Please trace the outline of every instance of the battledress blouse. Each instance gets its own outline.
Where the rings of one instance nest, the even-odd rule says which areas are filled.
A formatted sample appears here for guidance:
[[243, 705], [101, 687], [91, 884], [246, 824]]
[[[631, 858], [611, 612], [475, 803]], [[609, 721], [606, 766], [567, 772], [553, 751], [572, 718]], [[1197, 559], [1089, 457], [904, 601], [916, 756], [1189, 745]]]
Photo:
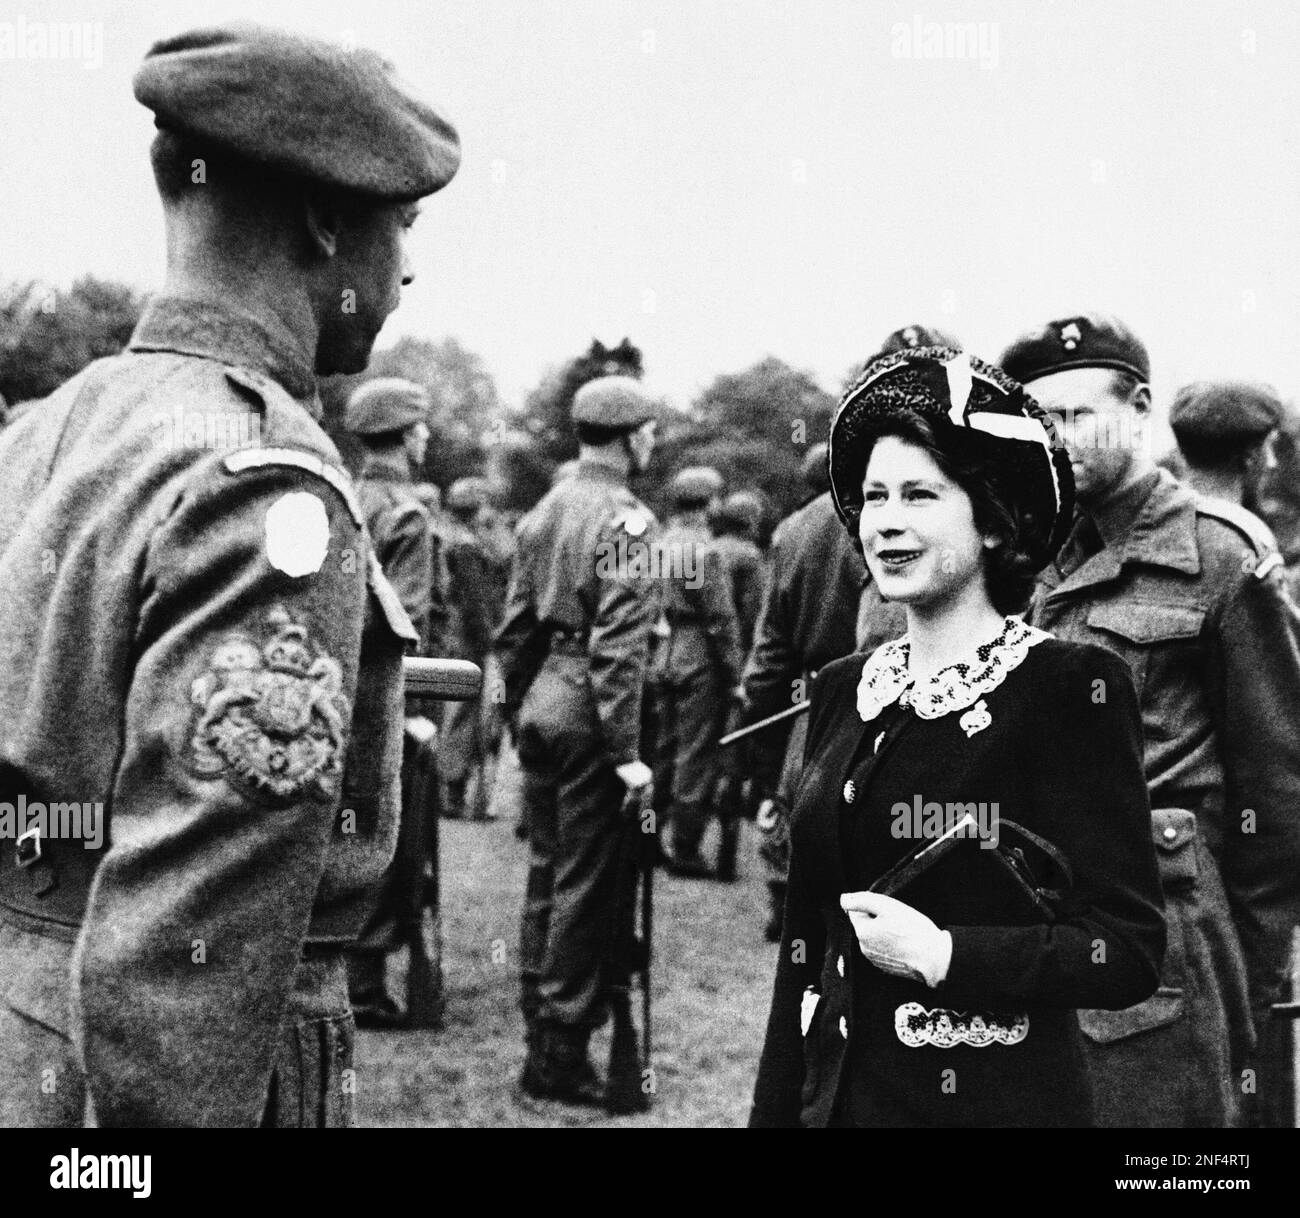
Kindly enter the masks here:
[[[1062, 642], [1009, 616], [999, 636], [979, 647], [971, 663], [951, 666], [916, 688], [909, 675], [907, 638], [828, 664], [813, 684], [804, 770], [794, 803], [791, 863], [779, 962], [750, 1121], [751, 1126], [1079, 1126], [1092, 1124], [1091, 1096], [1082, 1055], [1076, 1008], [1126, 1008], [1155, 992], [1164, 948], [1163, 908], [1152, 841], [1137, 698], [1124, 661], [1097, 645]], [[862, 955], [840, 895], [861, 890], [964, 810], [980, 828], [897, 896], [952, 933], [953, 949], [947, 977], [936, 988], [880, 971]], [[1014, 821], [1048, 841], [1067, 858], [1074, 880], [1051, 922], [1026, 899], [987, 846], [1001, 819]]]

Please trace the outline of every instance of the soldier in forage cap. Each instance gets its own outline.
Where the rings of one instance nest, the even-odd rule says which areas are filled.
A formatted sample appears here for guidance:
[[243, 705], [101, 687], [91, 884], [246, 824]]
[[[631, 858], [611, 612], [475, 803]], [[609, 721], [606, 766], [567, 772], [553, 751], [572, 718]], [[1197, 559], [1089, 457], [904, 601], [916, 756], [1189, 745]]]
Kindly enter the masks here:
[[658, 528], [654, 517], [627, 487], [629, 475], [646, 470], [654, 447], [658, 408], [636, 380], [612, 375], [585, 384], [575, 396], [572, 411], [581, 451], [576, 472], [556, 484], [521, 521], [504, 619], [494, 641], [509, 712], [517, 716], [516, 740], [524, 781], [523, 802], [531, 855], [521, 934], [521, 998], [528, 1052], [520, 1084], [527, 1096], [591, 1105], [603, 1103], [605, 1091], [587, 1054], [590, 1035], [607, 1017], [606, 978], [619, 945], [613, 930], [623, 876], [626, 829], [620, 812], [629, 793], [645, 801], [653, 792], [641, 738], [642, 704], [652, 628], [658, 615], [658, 593], [648, 556]]
[[[360, 439], [365, 454], [357, 479], [357, 493], [379, 563], [420, 638], [420, 653], [428, 654], [434, 551], [430, 517], [415, 489], [412, 474], [422, 466], [430, 434], [428, 422], [430, 399], [426, 388], [402, 378], [385, 377], [365, 383], [352, 394], [345, 409], [345, 427]], [[386, 980], [386, 958], [403, 946], [424, 951], [420, 936], [427, 890], [426, 873], [430, 852], [429, 809], [435, 798], [434, 726], [415, 699], [408, 698], [402, 744], [402, 815], [395, 858], [372, 894], [374, 906], [348, 958], [349, 993], [358, 1027], [405, 1027], [413, 1017], [392, 998]], [[441, 978], [436, 976], [430, 1011], [420, 1013], [421, 1020], [437, 1022], [441, 1005]]]
[[[485, 665], [493, 633], [500, 621], [501, 605], [495, 560], [482, 542], [480, 519], [490, 509], [488, 481], [480, 476], [458, 478], [448, 489], [444, 550], [448, 571], [454, 656]], [[444, 732], [439, 751], [442, 814], [449, 819], [487, 819], [488, 794], [484, 766], [487, 755], [485, 712], [493, 703], [477, 699], [448, 705], [444, 718]], [[466, 803], [472, 786], [474, 797], [472, 810]]]
[[674, 474], [667, 491], [673, 508], [660, 541], [663, 606], [669, 635], [656, 661], [655, 684], [659, 738], [656, 744], [656, 784], [672, 838], [671, 870], [680, 875], [705, 879], [715, 874], [700, 852], [720, 774], [716, 740], [722, 734], [738, 690], [743, 661], [735, 606], [731, 597], [722, 557], [713, 545], [708, 523], [710, 510], [719, 506], [725, 482], [715, 468], [687, 467]]
[[[94, 363], [0, 437], [0, 793], [0, 802], [89, 800], [107, 810], [98, 842], [54, 838], [38, 825], [0, 847], [0, 1124], [104, 1126], [350, 1124], [352, 1036], [344, 953], [364, 922], [367, 892], [389, 864], [397, 837], [403, 653], [419, 636], [379, 565], [357, 493], [322, 425], [316, 375], [362, 371], [380, 328], [414, 275], [404, 245], [420, 199], [448, 183], [461, 156], [456, 132], [376, 55], [253, 24], [193, 30], [154, 44], [134, 77], [134, 93], [156, 118], [151, 158], [167, 231], [167, 276], [123, 354]], [[198, 427], [171, 425], [178, 403]]]
[[1278, 992], [1300, 903], [1300, 749], [1291, 721], [1300, 697], [1300, 619], [1282, 588], [1281, 558], [1256, 518], [1239, 506], [1198, 495], [1155, 466], [1147, 443], [1150, 361], [1143, 343], [1124, 322], [1103, 314], [1078, 314], [1049, 322], [1017, 338], [998, 361], [1058, 420], [1069, 452], [1078, 498], [1074, 524], [1054, 562], [1042, 571], [1028, 620], [1066, 640], [1102, 643], [1128, 661], [1138, 689], [1145, 736], [1144, 764], [1163, 884], [1169, 944], [1160, 989], [1151, 999], [1122, 1011], [1080, 1011], [1100, 1124], [1111, 1126], [1222, 1126], [1238, 1122], [1256, 1035], [1264, 1031], [1271, 1002]]
[[[753, 642], [754, 630], [761, 605], [765, 563], [757, 544], [765, 509], [762, 499], [754, 491], [742, 490], [731, 493], [710, 513], [709, 525], [713, 538], [712, 548], [718, 559], [722, 585], [726, 590], [736, 624], [740, 657], [747, 657]], [[754, 769], [750, 748], [732, 747], [721, 756], [710, 805], [719, 818], [720, 834], [715, 872], [718, 879], [728, 883], [736, 878], [736, 861], [745, 786]], [[739, 723], [739, 701], [733, 698], [724, 730]]]

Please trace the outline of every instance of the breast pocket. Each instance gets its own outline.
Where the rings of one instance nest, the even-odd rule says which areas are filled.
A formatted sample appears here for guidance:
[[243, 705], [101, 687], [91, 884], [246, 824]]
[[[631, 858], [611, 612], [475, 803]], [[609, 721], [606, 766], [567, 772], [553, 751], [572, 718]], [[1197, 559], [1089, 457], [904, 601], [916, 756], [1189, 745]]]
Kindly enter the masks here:
[[1087, 616], [1087, 625], [1099, 634], [1101, 643], [1117, 653], [1128, 663], [1137, 690], [1141, 693], [1150, 675], [1165, 665], [1176, 665], [1196, 649], [1206, 613], [1199, 606], [1143, 601], [1119, 601], [1092, 607]]

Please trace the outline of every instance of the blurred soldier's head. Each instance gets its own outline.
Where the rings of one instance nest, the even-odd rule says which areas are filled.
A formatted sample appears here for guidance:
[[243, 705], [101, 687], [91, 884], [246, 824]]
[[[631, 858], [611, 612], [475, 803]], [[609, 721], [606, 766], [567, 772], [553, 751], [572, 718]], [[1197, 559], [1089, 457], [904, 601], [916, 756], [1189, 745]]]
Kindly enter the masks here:
[[1179, 389], [1171, 406], [1169, 420], [1186, 466], [1186, 480], [1198, 491], [1231, 499], [1257, 511], [1261, 482], [1276, 463], [1272, 442], [1285, 414], [1280, 398], [1270, 386], [1240, 382], [1198, 382]]
[[1150, 363], [1145, 347], [1133, 332], [1116, 318], [1098, 314], [1081, 314], [1050, 322], [1019, 337], [1002, 355], [999, 362], [1008, 375], [1019, 381], [1054, 419], [1067, 446], [1079, 501], [1086, 507], [1103, 502], [1110, 494], [1155, 467], [1150, 445]]
[[644, 472], [648, 467], [655, 445], [659, 408], [637, 380], [626, 376], [612, 375], [594, 379], [580, 388], [574, 398], [571, 415], [582, 451], [580, 459], [624, 465], [634, 473]]
[[412, 468], [417, 469], [422, 465], [430, 435], [427, 419], [430, 406], [429, 394], [422, 386], [401, 378], [378, 378], [361, 385], [349, 398], [345, 414], [345, 426], [372, 452], [404, 450]]
[[766, 510], [762, 501], [753, 491], [740, 490], [732, 493], [715, 506], [709, 516], [710, 528], [716, 536], [733, 535], [744, 537], [757, 543]]
[[490, 504], [490, 488], [487, 479], [477, 476], [470, 476], [459, 479], [452, 483], [448, 490], [445, 502], [448, 511], [460, 522], [471, 526], [479, 523], [483, 512]]
[[678, 515], [707, 512], [719, 504], [725, 485], [724, 477], [715, 469], [706, 465], [682, 468], [672, 478], [669, 484], [668, 493], [673, 512]]
[[314, 365], [319, 374], [358, 372], [365, 367], [378, 332], [414, 275], [404, 244], [422, 198], [445, 186], [459, 167], [458, 134], [438, 113], [414, 95], [377, 54], [247, 23], [193, 31], [154, 44], [134, 78], [135, 97], [154, 112], [158, 132], [150, 154], [167, 224], [167, 291], [201, 298], [215, 292], [270, 306], [296, 336], [314, 336]]

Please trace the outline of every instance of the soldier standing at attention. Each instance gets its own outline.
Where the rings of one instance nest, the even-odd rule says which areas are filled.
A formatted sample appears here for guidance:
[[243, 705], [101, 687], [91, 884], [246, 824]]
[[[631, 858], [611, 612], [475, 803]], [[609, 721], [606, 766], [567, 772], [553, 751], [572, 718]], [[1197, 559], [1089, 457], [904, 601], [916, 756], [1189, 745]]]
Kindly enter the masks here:
[[655, 442], [657, 407], [635, 379], [610, 375], [580, 388], [571, 409], [581, 449], [575, 474], [555, 485], [521, 523], [505, 618], [495, 641], [509, 708], [518, 710], [517, 738], [531, 857], [521, 934], [521, 999], [528, 1051], [520, 1086], [529, 1096], [600, 1105], [605, 1096], [587, 1052], [590, 1035], [606, 1018], [605, 977], [616, 943], [615, 912], [625, 859], [624, 801], [630, 793], [646, 799], [651, 791], [651, 770], [641, 757], [642, 700], [651, 630], [658, 612], [658, 592], [648, 557], [657, 522], [627, 486], [628, 476], [646, 470]]
[[[764, 513], [763, 501], [751, 491], [738, 491], [728, 496], [709, 516], [714, 550], [719, 560], [723, 582], [731, 602], [736, 623], [741, 657], [747, 657], [752, 646], [754, 631], [761, 606], [765, 569], [764, 559], [756, 543]], [[736, 877], [735, 865], [743, 806], [743, 789], [754, 768], [751, 748], [743, 745], [722, 752], [712, 805], [720, 821], [720, 834], [715, 875], [722, 882], [732, 882]], [[725, 731], [739, 723], [740, 701], [731, 699]]]
[[380, 57], [249, 24], [193, 31], [155, 44], [134, 79], [135, 94], [157, 117], [151, 157], [167, 226], [167, 276], [122, 355], [95, 362], [0, 436], [0, 802], [91, 801], [102, 813], [100, 840], [67, 841], [36, 826], [0, 845], [0, 1125], [104, 1126], [350, 1124], [352, 1037], [344, 952], [364, 918], [364, 896], [391, 859], [397, 832], [403, 652], [416, 635], [376, 560], [352, 482], [321, 426], [316, 374], [359, 373], [412, 272], [404, 246], [420, 198], [446, 185], [460, 160], [454, 129], [404, 87]]
[[1278, 990], [1300, 904], [1300, 743], [1294, 720], [1300, 701], [1300, 618], [1281, 587], [1281, 560], [1253, 515], [1199, 495], [1154, 466], [1145, 434], [1150, 405], [1148, 354], [1138, 338], [1116, 318], [1092, 314], [1064, 318], [1022, 335], [999, 361], [1057, 419], [1070, 454], [1079, 505], [1071, 534], [1041, 578], [1028, 620], [1065, 640], [1102, 643], [1128, 661], [1138, 691], [1145, 736], [1144, 764], [1165, 901], [1169, 945], [1158, 992], [1124, 1011], [1079, 1011], [1101, 1125], [1113, 1126], [1209, 1127], [1236, 1123], [1243, 1094], [1255, 1089], [1246, 1066]]
[[[480, 515], [488, 508], [488, 484], [482, 477], [464, 477], [451, 484], [445, 500], [448, 518], [443, 535], [451, 611], [452, 654], [484, 667], [501, 611], [494, 597], [495, 571], [478, 531]], [[467, 794], [472, 782], [475, 794], [473, 819], [487, 819], [483, 769], [486, 754], [482, 697], [448, 705], [444, 715], [444, 731], [439, 750], [439, 773], [443, 816], [460, 820], [467, 815]]]
[[706, 878], [715, 874], [699, 853], [720, 772], [716, 741], [724, 731], [733, 702], [738, 698], [740, 674], [744, 661], [734, 607], [722, 561], [713, 545], [708, 524], [709, 509], [717, 506], [724, 483], [718, 471], [706, 466], [681, 469], [669, 483], [672, 512], [659, 542], [664, 611], [670, 635], [656, 666], [659, 736], [656, 746], [656, 779], [672, 830], [671, 871], [685, 877]]
[[[429, 438], [429, 395], [423, 387], [399, 378], [380, 378], [362, 385], [350, 396], [344, 425], [361, 440], [366, 454], [357, 480], [358, 499], [379, 562], [421, 640], [420, 652], [427, 655], [433, 552], [430, 518], [415, 490], [411, 473], [422, 465]], [[402, 753], [402, 815], [395, 859], [374, 894], [376, 905], [348, 959], [350, 997], [358, 1027], [402, 1027], [408, 1020], [386, 988], [386, 956], [404, 944], [413, 945], [421, 930], [426, 889], [427, 827], [432, 784], [436, 781], [433, 724], [408, 697]]]

